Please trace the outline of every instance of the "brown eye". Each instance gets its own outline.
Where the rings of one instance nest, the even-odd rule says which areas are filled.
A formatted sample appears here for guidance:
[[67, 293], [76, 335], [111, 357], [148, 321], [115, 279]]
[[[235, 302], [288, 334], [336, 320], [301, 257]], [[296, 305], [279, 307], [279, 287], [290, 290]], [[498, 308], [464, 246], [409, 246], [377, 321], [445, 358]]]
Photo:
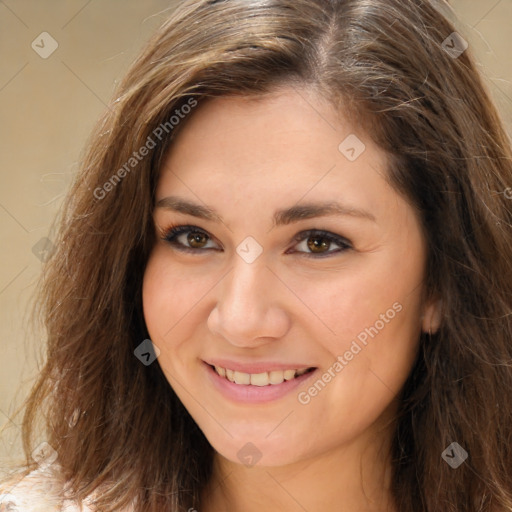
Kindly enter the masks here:
[[326, 231], [316, 230], [309, 230], [298, 234], [294, 239], [297, 243], [294, 251], [307, 257], [325, 257], [341, 253], [353, 247], [350, 241], [338, 235]]
[[214, 249], [218, 248], [206, 245], [210, 242], [213, 243], [213, 241], [207, 233], [194, 226], [176, 226], [168, 229], [162, 239], [164, 240], [177, 249], [182, 251], [200, 253], [207, 250]]
[[187, 240], [190, 246], [194, 248], [203, 248], [206, 243], [207, 243], [209, 238], [205, 233], [199, 232], [192, 232], [191, 230], [187, 236]]
[[314, 253], [322, 253], [329, 249], [331, 242], [327, 239], [323, 237], [315, 236], [317, 237], [309, 237], [307, 244], [309, 249]]
[[[352, 248], [351, 242], [340, 236], [329, 232], [318, 230], [310, 230], [308, 231], [299, 233], [294, 239], [297, 243], [295, 247], [299, 250], [292, 251], [308, 257], [325, 257], [340, 253]], [[194, 226], [176, 226], [168, 229], [162, 239], [178, 250], [198, 254], [208, 250], [221, 250], [209, 235], [201, 229]], [[214, 246], [207, 246], [212, 242]]]

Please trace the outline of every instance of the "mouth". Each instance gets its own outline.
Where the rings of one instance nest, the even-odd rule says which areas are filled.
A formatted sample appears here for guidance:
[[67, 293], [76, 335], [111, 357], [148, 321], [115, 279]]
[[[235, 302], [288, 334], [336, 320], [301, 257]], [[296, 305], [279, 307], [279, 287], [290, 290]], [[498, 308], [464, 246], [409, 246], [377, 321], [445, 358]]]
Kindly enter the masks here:
[[[207, 362], [203, 361], [207, 376], [213, 386], [224, 398], [239, 404], [262, 404], [272, 402], [293, 395], [295, 390], [300, 386], [307, 385], [306, 381], [313, 379], [319, 368], [300, 366], [294, 368], [290, 365], [267, 364], [263, 363], [246, 365], [235, 363], [216, 361]], [[228, 367], [236, 365], [236, 369]]]
[[229, 381], [229, 382], [244, 386], [259, 386], [257, 387], [274, 386], [279, 385], [286, 381], [290, 381], [309, 373], [313, 372], [316, 368], [312, 367], [306, 368], [279, 370], [273, 370], [255, 373], [247, 373], [219, 366], [209, 365], [219, 376]]

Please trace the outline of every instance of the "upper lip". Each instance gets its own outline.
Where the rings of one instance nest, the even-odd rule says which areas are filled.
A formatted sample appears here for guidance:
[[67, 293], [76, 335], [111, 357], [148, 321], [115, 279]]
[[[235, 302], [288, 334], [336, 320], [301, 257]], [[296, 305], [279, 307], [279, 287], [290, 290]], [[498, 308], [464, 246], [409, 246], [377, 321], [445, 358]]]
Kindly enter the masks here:
[[244, 373], [255, 374], [273, 371], [297, 370], [313, 368], [315, 366], [301, 363], [287, 363], [272, 361], [242, 362], [224, 359], [211, 359], [206, 361], [205, 362], [211, 366], [216, 366]]

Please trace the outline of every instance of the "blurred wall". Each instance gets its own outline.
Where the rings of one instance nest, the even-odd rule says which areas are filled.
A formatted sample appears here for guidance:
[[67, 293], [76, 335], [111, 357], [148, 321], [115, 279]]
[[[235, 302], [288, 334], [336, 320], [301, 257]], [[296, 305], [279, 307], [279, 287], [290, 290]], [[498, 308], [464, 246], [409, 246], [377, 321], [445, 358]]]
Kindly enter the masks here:
[[[42, 355], [42, 343], [27, 334], [27, 305], [41, 267], [41, 260], [51, 244], [50, 225], [74, 173], [86, 138], [110, 97], [115, 83], [120, 79], [138, 50], [178, 2], [166, 0], [66, 0], [0, 0], [0, 229], [2, 244], [0, 267], [0, 330], [2, 353], [0, 360], [0, 426], [5, 427], [0, 437], [0, 468], [20, 455], [19, 425], [21, 416], [14, 413], [32, 382]], [[512, 18], [512, 0], [452, 0], [451, 4], [458, 18], [457, 27], [475, 53], [494, 97], [512, 135], [512, 36], [510, 29]]]

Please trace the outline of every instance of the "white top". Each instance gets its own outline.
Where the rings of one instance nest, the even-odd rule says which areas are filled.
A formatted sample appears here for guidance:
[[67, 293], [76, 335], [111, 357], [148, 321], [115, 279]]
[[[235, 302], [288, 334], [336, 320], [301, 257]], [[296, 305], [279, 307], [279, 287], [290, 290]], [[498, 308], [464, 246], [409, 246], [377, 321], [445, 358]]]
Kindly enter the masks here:
[[0, 485], [0, 512], [93, 512], [93, 509], [89, 508], [90, 500], [85, 500], [82, 505], [82, 510], [77, 503], [64, 499], [64, 486], [55, 469], [45, 468], [38, 468], [23, 478], [18, 477], [9, 482], [2, 482]]

